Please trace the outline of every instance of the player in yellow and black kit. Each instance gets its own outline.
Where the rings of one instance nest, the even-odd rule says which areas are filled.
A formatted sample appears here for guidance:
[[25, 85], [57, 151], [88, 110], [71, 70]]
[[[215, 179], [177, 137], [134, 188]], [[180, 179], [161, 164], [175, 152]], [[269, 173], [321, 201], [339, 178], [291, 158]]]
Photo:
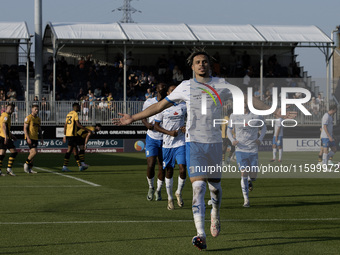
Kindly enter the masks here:
[[11, 125], [11, 114], [13, 113], [15, 105], [11, 103], [6, 105], [6, 110], [5, 112], [1, 114], [0, 121], [0, 176], [4, 176], [1, 171], [3, 160], [5, 156], [7, 148], [11, 153], [8, 161], [7, 174], [8, 174], [12, 176], [16, 176], [15, 175], [12, 170], [12, 166], [15, 159], [17, 155], [17, 152], [13, 142], [13, 140], [16, 140], [16, 137], [12, 135], [10, 131]]
[[79, 122], [78, 112], [80, 111], [80, 107], [79, 103], [75, 103], [71, 106], [73, 106], [73, 111], [69, 112], [66, 117], [66, 121], [64, 127], [64, 136], [63, 141], [65, 144], [67, 139], [68, 143], [68, 149], [66, 154], [65, 155], [64, 160], [64, 164], [62, 170], [63, 171], [70, 171], [67, 167], [68, 165], [70, 156], [72, 152], [73, 151], [76, 161], [79, 167], [80, 172], [86, 169], [81, 165], [78, 153], [77, 144], [77, 134], [78, 128], [83, 129], [84, 129], [89, 132], [93, 132], [88, 129], [82, 126]]
[[78, 137], [77, 143], [79, 148], [79, 156], [81, 163], [81, 164], [84, 168], [84, 170], [88, 168], [88, 165], [84, 163], [85, 157], [85, 152], [86, 146], [90, 137], [97, 132], [101, 130], [102, 126], [101, 124], [97, 124], [94, 126], [87, 126], [85, 128], [92, 131], [90, 132], [86, 131], [88, 130], [83, 129], [79, 129], [77, 133]]
[[24, 165], [24, 171], [27, 173], [33, 173], [31, 174], [38, 173], [33, 170], [32, 171], [33, 165], [33, 160], [37, 153], [37, 149], [39, 137], [40, 134], [41, 142], [42, 144], [43, 142], [43, 137], [41, 127], [41, 120], [39, 116], [38, 117], [39, 110], [39, 106], [37, 105], [32, 105], [32, 109], [31, 114], [26, 117], [24, 123], [24, 128], [25, 138], [29, 147], [30, 151], [30, 152], [26, 161]]

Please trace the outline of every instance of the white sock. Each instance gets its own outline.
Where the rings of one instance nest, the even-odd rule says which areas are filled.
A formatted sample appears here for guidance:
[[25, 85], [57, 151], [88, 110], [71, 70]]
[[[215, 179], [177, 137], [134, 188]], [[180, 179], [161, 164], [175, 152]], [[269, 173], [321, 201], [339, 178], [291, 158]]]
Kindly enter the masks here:
[[164, 181], [157, 179], [157, 191], [160, 191], [163, 185]]
[[193, 197], [192, 208], [195, 225], [197, 231], [197, 235], [202, 236], [206, 236], [204, 228], [205, 218], [205, 203], [204, 198], [206, 190], [206, 182], [204, 181], [195, 181], [192, 183], [193, 193]]
[[273, 159], [276, 159], [276, 155], [277, 149], [275, 148], [273, 148]]
[[244, 199], [245, 200], [249, 200], [249, 195], [248, 197], [249, 192], [248, 177], [241, 177], [241, 186]]
[[212, 205], [211, 215], [215, 216], [219, 216], [219, 214], [221, 203], [222, 193], [221, 182], [216, 183], [214, 182], [208, 182], [208, 185], [210, 192], [211, 199]]
[[173, 193], [173, 178], [165, 178], [166, 191], [167, 191], [168, 196], [168, 200], [173, 200], [172, 191]]
[[327, 163], [328, 157], [327, 153], [323, 153], [322, 162], [322, 164], [327, 164], [328, 162]]
[[154, 188], [154, 177], [150, 179], [147, 177], [147, 181], [148, 181], [149, 188]]
[[181, 177], [179, 175], [178, 178], [178, 185], [176, 193], [181, 194], [185, 184], [186, 179], [179, 178]]
[[327, 156], [327, 160], [328, 159], [333, 156], [334, 156], [335, 153], [331, 150], [328, 154]]
[[279, 160], [282, 160], [282, 157], [283, 149], [279, 149]]

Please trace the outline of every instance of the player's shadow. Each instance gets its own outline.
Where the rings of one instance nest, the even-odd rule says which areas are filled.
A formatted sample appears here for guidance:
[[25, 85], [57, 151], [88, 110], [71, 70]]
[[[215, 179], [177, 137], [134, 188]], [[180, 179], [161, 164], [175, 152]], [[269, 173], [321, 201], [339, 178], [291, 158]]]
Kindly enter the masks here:
[[291, 195], [275, 196], [265, 196], [267, 195], [259, 196], [254, 196], [251, 198], [281, 198], [298, 197], [322, 197], [339, 196], [340, 198], [340, 193], [336, 193], [334, 194], [301, 194]]
[[261, 208], [270, 208], [287, 207], [292, 207], [309, 206], [320, 206], [335, 205], [339, 205], [340, 203], [340, 201], [336, 201], [318, 202], [311, 202], [297, 201], [294, 203], [286, 204], [280, 203], [280, 204], [262, 205], [255, 205], [252, 207]]
[[[340, 241], [340, 237], [328, 236], [326, 237], [278, 237], [256, 238], [252, 238], [251, 241], [264, 241], [268, 240], [269, 241], [277, 240], [279, 241], [275, 243], [261, 244], [257, 244], [245, 246], [239, 246], [228, 248], [214, 249], [210, 249], [206, 251], [213, 252], [230, 251], [234, 251], [239, 250], [250, 248], [257, 248], [275, 246], [289, 245], [298, 244], [308, 243], [323, 242], [336, 241]], [[234, 241], [238, 242], [243, 241], [249, 243], [250, 239], [248, 238], [246, 239], [229, 240], [229, 244], [230, 243]]]

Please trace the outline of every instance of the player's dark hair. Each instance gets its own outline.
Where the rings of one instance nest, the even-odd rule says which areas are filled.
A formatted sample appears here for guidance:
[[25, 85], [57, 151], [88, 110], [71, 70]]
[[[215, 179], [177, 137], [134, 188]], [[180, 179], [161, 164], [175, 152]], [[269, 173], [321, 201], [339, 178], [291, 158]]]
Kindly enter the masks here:
[[76, 106], [80, 106], [78, 102], [74, 102], [76, 103], [73, 103], [72, 107], [74, 108]]
[[329, 106], [329, 110], [337, 110], [337, 105], [335, 104], [333, 104]]
[[211, 64], [213, 59], [205, 50], [204, 48], [195, 48], [197, 47], [193, 48], [192, 52], [187, 59], [187, 62], [189, 66], [192, 66], [193, 64], [193, 60], [195, 56], [200, 55], [204, 55], [208, 58], [209, 64]]
[[99, 123], [98, 123], [94, 126], [96, 127], [98, 127], [102, 128], [102, 125]]
[[177, 87], [177, 85], [176, 84], [172, 84], [168, 86], [167, 91], [169, 91], [170, 87]]
[[14, 109], [15, 105], [13, 102], [9, 102], [7, 103], [6, 104], [6, 109], [8, 106], [12, 106]]
[[32, 104], [31, 108], [39, 108], [39, 105], [37, 104]]

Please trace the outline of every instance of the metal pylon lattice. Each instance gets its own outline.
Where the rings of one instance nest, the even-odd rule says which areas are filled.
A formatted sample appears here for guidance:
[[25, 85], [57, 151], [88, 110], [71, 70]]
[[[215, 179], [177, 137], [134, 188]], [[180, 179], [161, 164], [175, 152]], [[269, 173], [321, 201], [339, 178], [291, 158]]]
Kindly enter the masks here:
[[117, 11], [121, 11], [123, 12], [123, 16], [121, 20], [119, 21], [122, 23], [134, 23], [133, 19], [132, 18], [132, 14], [136, 12], [142, 13], [138, 10], [131, 6], [131, 1], [133, 0], [124, 0], [124, 2], [123, 6], [120, 7], [113, 10], [111, 11], [113, 12], [117, 10]]

